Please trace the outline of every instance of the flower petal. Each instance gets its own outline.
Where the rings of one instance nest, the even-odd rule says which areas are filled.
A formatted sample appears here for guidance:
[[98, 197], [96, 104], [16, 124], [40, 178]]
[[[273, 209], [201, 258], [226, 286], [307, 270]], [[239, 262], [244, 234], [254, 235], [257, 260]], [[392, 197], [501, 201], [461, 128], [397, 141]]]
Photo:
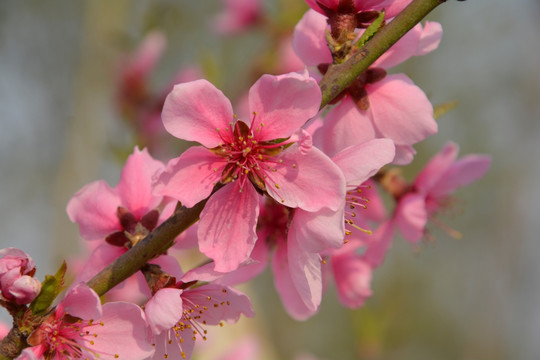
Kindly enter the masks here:
[[171, 288], [162, 288], [155, 293], [145, 306], [145, 310], [151, 330], [154, 335], [158, 335], [162, 332], [171, 328], [180, 320], [183, 314], [183, 304], [181, 296], [182, 290]]
[[86, 320], [92, 319], [96, 320], [102, 317], [102, 306], [98, 295], [84, 283], [81, 283], [74, 287], [69, 291], [61, 302], [64, 311], [73, 316]]
[[316, 212], [308, 212], [300, 209], [296, 209], [289, 229], [289, 233], [295, 232], [295, 237], [300, 247], [308, 252], [317, 253], [322, 251], [330, 247], [334, 248], [338, 248], [343, 244], [345, 236], [344, 215], [344, 205], [336, 211], [328, 209], [323, 209]]
[[295, 27], [292, 43], [295, 51], [299, 58], [308, 66], [316, 66], [320, 64], [330, 64], [333, 60], [325, 38], [325, 31], [327, 28], [327, 18], [321, 14], [309, 9]]
[[251, 113], [256, 112], [252, 124], [257, 141], [266, 141], [289, 137], [292, 134], [318, 113], [321, 100], [321, 91], [316, 81], [306, 74], [291, 73], [277, 76], [263, 75], [249, 90], [249, 108]]
[[416, 190], [424, 194], [428, 192], [438, 183], [441, 178], [455, 161], [459, 152], [459, 146], [451, 141], [445, 144], [442, 150], [430, 159], [430, 160], [417, 176], [414, 185]]
[[[229, 129], [229, 124], [233, 119], [233, 112], [231, 103], [224, 94], [213, 85], [206, 80], [198, 80], [175, 85], [172, 91], [167, 97], [164, 104], [162, 115], [163, 123], [167, 131], [177, 138], [192, 141], [196, 141], [208, 148], [212, 148], [217, 146], [224, 141], [217, 129], [224, 130]], [[222, 135], [227, 132], [221, 131]]]
[[438, 196], [448, 194], [463, 186], [467, 185], [483, 177], [489, 169], [491, 162], [491, 157], [487, 155], [472, 154], [463, 157], [453, 163], [431, 190], [430, 195]]
[[421, 195], [413, 193], [409, 193], [400, 200], [395, 215], [395, 220], [403, 236], [410, 242], [417, 242], [424, 236], [424, 231], [428, 218], [425, 201], [425, 198]]
[[181, 202], [185, 207], [192, 207], [198, 202], [208, 197], [211, 193], [215, 185], [219, 182], [222, 172], [225, 167], [226, 163], [222, 158], [215, 155], [207, 149], [199, 146], [188, 148], [180, 157], [170, 160], [165, 170], [156, 177], [154, 190], [154, 194], [162, 196], [169, 196]]
[[248, 259], [257, 238], [255, 230], [259, 211], [259, 201], [258, 194], [250, 183], [240, 191], [240, 186], [238, 181], [225, 186], [212, 195], [201, 213], [198, 234], [200, 251], [215, 261], [215, 271], [228, 272], [237, 269], [240, 264]]

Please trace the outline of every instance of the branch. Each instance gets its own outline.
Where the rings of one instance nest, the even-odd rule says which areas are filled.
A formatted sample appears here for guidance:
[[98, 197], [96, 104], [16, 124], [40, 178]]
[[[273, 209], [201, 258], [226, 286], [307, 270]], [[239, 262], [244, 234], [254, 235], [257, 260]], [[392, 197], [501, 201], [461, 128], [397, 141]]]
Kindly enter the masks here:
[[408, 6], [389, 23], [374, 35], [372, 39], [368, 41], [364, 47], [345, 62], [338, 65], [334, 64], [330, 66], [328, 70], [319, 84], [322, 92], [322, 96], [321, 109], [331, 101], [338, 95], [348, 86], [378, 58], [436, 7], [447, 0], [413, 0]]

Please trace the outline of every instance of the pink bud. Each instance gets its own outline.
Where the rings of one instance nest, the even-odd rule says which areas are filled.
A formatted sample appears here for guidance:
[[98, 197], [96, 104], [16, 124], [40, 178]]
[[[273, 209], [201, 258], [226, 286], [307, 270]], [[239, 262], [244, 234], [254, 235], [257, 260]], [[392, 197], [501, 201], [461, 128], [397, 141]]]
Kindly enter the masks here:
[[33, 261], [29, 255], [20, 249], [12, 248], [0, 249], [0, 287], [3, 297], [9, 301], [14, 301], [18, 304], [29, 304], [38, 295], [41, 289], [41, 283], [32, 277], [36, 271]]
[[12, 295], [16, 303], [20, 305], [24, 304], [28, 304], [32, 302], [39, 294], [41, 290], [41, 282], [34, 278], [27, 275], [23, 275], [17, 279], [9, 289], [9, 294]]

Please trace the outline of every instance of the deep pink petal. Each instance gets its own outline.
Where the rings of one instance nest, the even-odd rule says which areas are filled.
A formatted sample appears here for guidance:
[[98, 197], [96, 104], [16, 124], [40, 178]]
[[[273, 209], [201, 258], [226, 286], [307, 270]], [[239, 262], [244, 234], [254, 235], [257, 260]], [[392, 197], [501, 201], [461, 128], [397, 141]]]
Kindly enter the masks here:
[[161, 202], [163, 198], [152, 195], [152, 179], [154, 174], [158, 171], [164, 168], [164, 164], [159, 161], [152, 158], [145, 147], [141, 152], [136, 146], [134, 152], [128, 158], [124, 166], [119, 183], [115, 189], [120, 197], [122, 202], [122, 206], [126, 208], [138, 218], [142, 217], [149, 211], [157, 207]]
[[217, 130], [225, 130], [229, 128], [229, 124], [233, 119], [233, 112], [231, 103], [220, 90], [206, 80], [197, 80], [191, 82], [183, 83], [176, 85], [166, 99], [163, 108], [162, 117], [164, 125], [167, 131], [176, 137], [185, 140], [196, 141], [208, 148], [213, 148], [224, 142]]
[[333, 156], [340, 151], [350, 146], [359, 144], [375, 138], [375, 130], [372, 123], [371, 118], [366, 111], [360, 111], [349, 97], [345, 97], [341, 102], [329, 111], [323, 121], [322, 126], [315, 132], [313, 141], [315, 145], [325, 152], [328, 156]]
[[71, 221], [78, 224], [81, 237], [88, 241], [98, 240], [102, 240], [108, 235], [114, 232], [122, 230], [117, 214], [117, 209], [121, 204], [121, 199], [115, 190], [111, 189], [105, 181], [96, 181], [87, 185], [80, 190], [72, 197], [67, 206], [67, 212]]
[[308, 66], [316, 66], [320, 64], [329, 64], [333, 61], [331, 53], [326, 42], [325, 31], [327, 28], [327, 19], [324, 15], [309, 9], [295, 27], [292, 41], [294, 50], [300, 59]]
[[[398, 15], [408, 4], [412, 2], [412, 0], [387, 0], [383, 1], [379, 0], [370, 0], [367, 2], [375, 3], [376, 8], [383, 9], [385, 10], [385, 18], [392, 18]], [[365, 0], [355, 0], [355, 2], [361, 2]]]
[[288, 262], [287, 247], [285, 246], [279, 246], [276, 251], [272, 260], [272, 268], [274, 276], [274, 283], [284, 307], [291, 317], [300, 321], [307, 319], [317, 312], [318, 308], [308, 307], [300, 295], [293, 282]]
[[320, 252], [330, 247], [334, 248], [338, 248], [343, 244], [345, 236], [344, 215], [344, 205], [336, 211], [325, 209], [315, 212], [309, 212], [298, 209], [295, 210], [293, 220], [289, 229], [289, 233], [294, 232], [299, 246], [307, 252], [316, 253]]
[[154, 335], [158, 335], [162, 332], [171, 328], [180, 320], [183, 314], [182, 300], [181, 296], [182, 290], [171, 288], [164, 288], [157, 291], [151, 299], [145, 304], [145, 312], [151, 329]]
[[417, 176], [414, 183], [416, 190], [424, 194], [430, 191], [434, 185], [438, 183], [441, 178], [455, 161], [459, 152], [459, 146], [452, 142], [448, 142], [439, 153], [432, 157], [423, 169]]
[[374, 139], [364, 143], [346, 148], [335, 155], [332, 159], [342, 171], [345, 177], [348, 186], [353, 185], [357, 186], [361, 184], [377, 173], [381, 167], [389, 163], [394, 159], [395, 151], [394, 143], [389, 139]]
[[157, 176], [154, 189], [154, 194], [162, 196], [168, 196], [182, 202], [185, 207], [192, 207], [198, 202], [208, 197], [219, 180], [226, 163], [224, 159], [214, 154], [204, 147], [194, 146], [185, 151], [180, 157], [170, 160], [164, 172]]
[[485, 175], [489, 169], [491, 164], [491, 157], [487, 155], [472, 154], [461, 158], [452, 164], [431, 190], [430, 195], [437, 196], [448, 194], [463, 186], [467, 185], [479, 179]]
[[154, 353], [154, 349], [151, 343], [151, 334], [143, 312], [137, 305], [125, 302], [114, 302], [103, 305], [103, 315], [100, 320], [103, 326], [97, 324], [86, 329], [97, 336], [85, 336], [86, 346], [100, 354], [99, 359], [110, 360], [124, 359], [137, 360], [143, 360], [150, 356]]
[[321, 91], [316, 81], [306, 74], [291, 73], [277, 76], [263, 75], [249, 90], [249, 101], [250, 117], [253, 117], [253, 112], [257, 112], [252, 122], [255, 138], [260, 141], [280, 139], [289, 137], [309, 120], [318, 113], [321, 100]]
[[198, 309], [205, 309], [201, 312], [199, 312], [200, 318], [197, 319], [198, 322], [210, 325], [217, 325], [224, 321], [228, 323], [233, 323], [237, 322], [241, 315], [249, 317], [254, 317], [254, 312], [250, 300], [245, 294], [233, 288], [221, 285], [211, 284], [206, 284], [193, 289], [186, 290], [182, 295], [184, 302], [199, 305]]
[[235, 270], [240, 264], [248, 259], [257, 238], [255, 230], [259, 211], [259, 200], [258, 195], [254, 188], [249, 183], [241, 192], [239, 181], [227, 185], [212, 195], [201, 213], [198, 234], [200, 251], [215, 261], [215, 270], [221, 272], [227, 272]]
[[86, 320], [102, 318], [102, 306], [98, 295], [84, 283], [81, 283], [70, 290], [61, 302], [64, 311], [71, 315]]
[[413, 193], [409, 193], [400, 200], [395, 215], [395, 220], [404, 238], [411, 242], [418, 242], [423, 237], [425, 228], [428, 218], [424, 196]]
[[342, 173], [334, 163], [318, 149], [314, 147], [303, 155], [299, 150], [298, 144], [293, 144], [278, 156], [280, 163], [274, 165], [275, 172], [268, 173], [267, 186], [267, 193], [279, 203], [292, 208], [300, 208], [307, 211], [317, 211], [325, 207], [336, 211], [340, 207], [345, 196], [345, 180]]
[[392, 139], [398, 145], [410, 145], [420, 141], [437, 132], [437, 124], [433, 117], [433, 107], [422, 90], [418, 87], [406, 76], [402, 74], [394, 74], [386, 77], [382, 80], [371, 85], [367, 85], [366, 89], [369, 95], [370, 109], [376, 127], [383, 136]]

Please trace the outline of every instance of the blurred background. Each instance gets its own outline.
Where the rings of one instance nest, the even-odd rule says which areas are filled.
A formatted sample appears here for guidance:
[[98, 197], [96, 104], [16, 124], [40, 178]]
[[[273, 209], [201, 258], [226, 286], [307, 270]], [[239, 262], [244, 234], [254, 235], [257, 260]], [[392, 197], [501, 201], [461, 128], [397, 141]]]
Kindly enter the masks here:
[[[332, 290], [326, 294], [320, 313], [306, 322], [295, 322], [285, 314], [268, 273], [245, 289], [253, 299], [257, 317], [216, 331], [211, 346], [201, 350], [200, 359], [209, 359], [242, 341], [256, 341], [259, 349], [253, 359], [444, 359], [453, 360], [540, 359], [540, 204], [540, 122], [540, 44], [540, 3], [535, 0], [447, 1], [427, 17], [443, 24], [444, 34], [440, 48], [429, 55], [411, 59], [395, 71], [405, 72], [426, 92], [434, 104], [458, 100], [459, 106], [439, 119], [439, 133], [416, 146], [419, 154], [412, 165], [411, 175], [450, 139], [461, 145], [461, 153], [487, 153], [493, 156], [492, 168], [486, 177], [459, 192], [459, 216], [445, 218], [446, 223], [464, 234], [461, 240], [452, 239], [444, 231], [433, 230], [435, 241], [414, 248], [398, 237], [384, 264], [374, 275], [373, 295], [362, 309], [352, 311], [340, 307]], [[263, 25], [230, 37], [219, 37], [211, 30], [216, 22], [213, 17], [224, 9], [221, 1], [155, 0], [124, 1], [2, 0], [0, 10], [0, 247], [16, 246], [30, 253], [37, 265], [39, 278], [55, 272], [62, 260], [80, 252], [77, 227], [66, 217], [65, 207], [71, 196], [85, 184], [101, 178], [116, 186], [123, 157], [132, 150], [135, 138], [115, 107], [115, 95], [123, 57], [132, 52], [150, 30], [157, 29], [166, 34], [168, 43], [163, 56], [149, 78], [154, 89], [166, 89], [179, 70], [196, 67], [233, 99], [250, 86], [260, 68], [278, 67], [269, 51], [276, 39]], [[264, 8], [280, 35], [290, 29], [308, 7], [300, 0], [265, 0]], [[9, 323], [6, 312], [0, 318]]]

